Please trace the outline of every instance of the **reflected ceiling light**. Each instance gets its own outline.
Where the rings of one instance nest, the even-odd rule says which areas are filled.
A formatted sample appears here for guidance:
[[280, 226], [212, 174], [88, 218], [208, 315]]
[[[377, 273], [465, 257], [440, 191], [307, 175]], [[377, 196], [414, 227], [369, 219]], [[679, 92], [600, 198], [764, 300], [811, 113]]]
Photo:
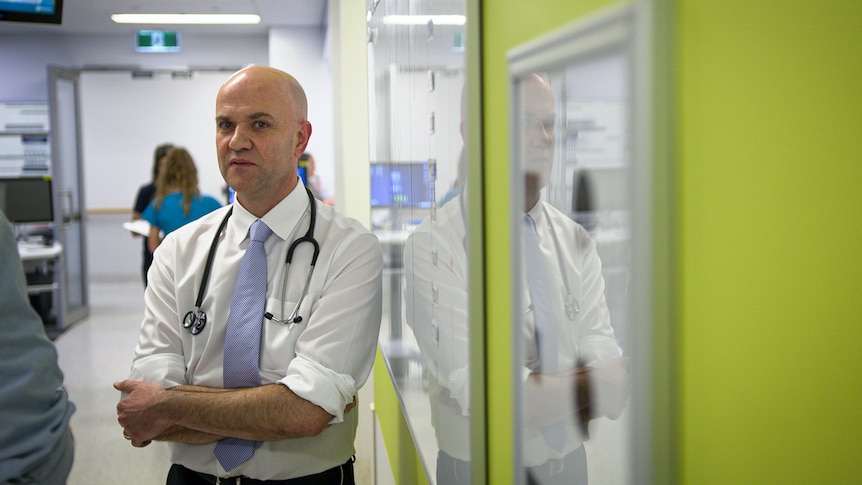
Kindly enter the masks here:
[[427, 25], [429, 21], [436, 25], [448, 25], [461, 26], [466, 24], [466, 16], [462, 15], [387, 15], [382, 18], [383, 24], [392, 25]]
[[256, 24], [260, 23], [260, 16], [253, 14], [114, 14], [110, 17], [115, 23], [128, 24]]

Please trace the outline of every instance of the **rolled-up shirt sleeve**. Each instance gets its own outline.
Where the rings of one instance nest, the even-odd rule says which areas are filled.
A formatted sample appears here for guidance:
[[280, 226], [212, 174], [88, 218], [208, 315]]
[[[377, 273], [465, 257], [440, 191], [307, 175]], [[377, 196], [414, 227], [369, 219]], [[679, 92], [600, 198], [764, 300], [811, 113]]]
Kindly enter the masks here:
[[382, 315], [382, 251], [375, 235], [364, 233], [344, 241], [333, 254], [327, 273], [327, 279], [320, 294], [315, 298], [307, 324], [296, 344], [296, 356], [289, 364], [285, 377], [279, 381], [300, 397], [321, 407], [334, 416], [332, 423], [343, 421], [344, 408], [354, 399], [357, 389], [364, 384], [372, 368]]
[[175, 247], [171, 238], [157, 248], [158, 255], [148, 273], [148, 286], [145, 292], [145, 311], [129, 379], [158, 384], [165, 388], [187, 384], [185, 375], [186, 367], [183, 355], [183, 348], [175, 295], [171, 289], [174, 288], [172, 266], [164, 262], [172, 261]]

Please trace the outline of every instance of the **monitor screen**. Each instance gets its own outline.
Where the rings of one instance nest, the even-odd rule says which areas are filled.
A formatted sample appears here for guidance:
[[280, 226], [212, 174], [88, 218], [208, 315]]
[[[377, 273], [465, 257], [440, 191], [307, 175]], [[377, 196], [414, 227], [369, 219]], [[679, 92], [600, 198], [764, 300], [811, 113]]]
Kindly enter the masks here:
[[53, 24], [61, 24], [63, 0], [0, 0], [0, 21], [35, 22]]
[[430, 208], [434, 202], [434, 183], [429, 173], [428, 164], [424, 162], [393, 162], [389, 163], [372, 163], [370, 167], [371, 189], [371, 207], [391, 207], [395, 206], [404, 207]]
[[13, 224], [36, 223], [46, 223], [53, 222], [54, 216], [52, 197], [52, 183], [49, 177], [41, 178], [22, 178], [0, 179], [0, 209]]

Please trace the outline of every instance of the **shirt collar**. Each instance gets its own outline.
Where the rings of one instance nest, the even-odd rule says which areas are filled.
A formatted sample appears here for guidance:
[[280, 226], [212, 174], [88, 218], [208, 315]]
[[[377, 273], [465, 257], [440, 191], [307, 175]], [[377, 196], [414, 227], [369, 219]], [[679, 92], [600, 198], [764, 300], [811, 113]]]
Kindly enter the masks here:
[[545, 219], [546, 219], [543, 205], [545, 201], [539, 200], [526, 214], [530, 216], [535, 222], [537, 228], [542, 227], [546, 224]]
[[[309, 200], [303, 183], [298, 183], [290, 194], [283, 199], [260, 219], [282, 240], [288, 240], [301, 220], [306, 211], [309, 210]], [[233, 243], [238, 245], [247, 238], [250, 226], [258, 218], [246, 210], [236, 199], [233, 204], [233, 213], [231, 220], [233, 239]]]

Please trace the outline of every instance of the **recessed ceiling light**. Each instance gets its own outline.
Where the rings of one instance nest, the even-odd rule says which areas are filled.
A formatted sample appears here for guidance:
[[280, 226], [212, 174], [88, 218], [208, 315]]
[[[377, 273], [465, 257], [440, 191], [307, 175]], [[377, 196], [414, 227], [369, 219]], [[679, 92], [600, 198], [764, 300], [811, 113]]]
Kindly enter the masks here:
[[261, 16], [253, 14], [114, 14], [110, 17], [115, 23], [130, 24], [258, 24]]

